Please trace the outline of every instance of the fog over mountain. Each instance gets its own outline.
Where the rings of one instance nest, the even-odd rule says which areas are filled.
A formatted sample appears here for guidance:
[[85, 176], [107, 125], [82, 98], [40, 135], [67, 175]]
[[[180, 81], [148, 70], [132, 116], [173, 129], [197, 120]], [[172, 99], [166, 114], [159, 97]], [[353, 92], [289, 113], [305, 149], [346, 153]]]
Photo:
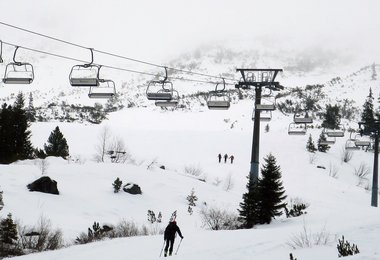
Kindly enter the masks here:
[[[237, 50], [261, 50], [265, 55], [287, 60], [287, 64], [280, 64], [285, 70], [304, 72], [311, 72], [321, 69], [351, 72], [357, 68], [380, 60], [380, 37], [377, 31], [380, 19], [376, 12], [380, 9], [380, 2], [368, 0], [362, 1], [344, 0], [332, 1], [299, 1], [295, 0], [285, 1], [274, 0], [266, 1], [248, 1], [244, 0], [230, 1], [223, 0], [219, 1], [206, 0], [182, 1], [169, 0], [155, 1], [150, 0], [134, 1], [111, 0], [107, 1], [99, 0], [66, 1], [48, 0], [13, 0], [0, 2], [1, 21], [87, 46], [157, 63], [166, 63], [174, 57], [206, 45], [219, 45]], [[46, 50], [62, 50], [63, 54], [89, 55], [80, 50], [0, 25], [0, 38], [5, 41]], [[277, 67], [275, 60], [270, 64], [262, 64], [266, 66]], [[237, 68], [243, 64], [236, 64]]]

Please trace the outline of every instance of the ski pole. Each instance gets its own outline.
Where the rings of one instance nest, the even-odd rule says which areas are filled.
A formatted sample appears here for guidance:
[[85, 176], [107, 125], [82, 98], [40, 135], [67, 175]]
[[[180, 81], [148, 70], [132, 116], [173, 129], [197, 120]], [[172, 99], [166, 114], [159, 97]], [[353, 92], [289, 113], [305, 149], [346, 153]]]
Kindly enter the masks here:
[[161, 257], [165, 244], [166, 241], [164, 239], [164, 242], [160, 253], [159, 257]]
[[180, 242], [175, 253], [175, 255], [177, 255], [179, 248], [183, 239], [181, 238]]

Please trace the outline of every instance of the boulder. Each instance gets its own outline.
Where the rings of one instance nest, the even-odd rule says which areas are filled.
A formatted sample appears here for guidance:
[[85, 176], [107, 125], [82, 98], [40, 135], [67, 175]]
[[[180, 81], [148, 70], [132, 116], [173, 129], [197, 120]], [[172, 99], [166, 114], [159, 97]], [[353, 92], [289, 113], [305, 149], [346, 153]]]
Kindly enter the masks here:
[[46, 176], [44, 176], [31, 183], [27, 185], [27, 188], [31, 191], [36, 191], [46, 193], [54, 194], [58, 195], [59, 193], [57, 186], [57, 182], [54, 180], [53, 180]]
[[135, 195], [138, 194], [142, 194], [141, 187], [140, 189], [139, 185], [132, 183], [127, 183], [127, 184], [123, 186], [123, 190], [128, 193]]
[[158, 168], [165, 170], [167, 168], [163, 165], [162, 165]]

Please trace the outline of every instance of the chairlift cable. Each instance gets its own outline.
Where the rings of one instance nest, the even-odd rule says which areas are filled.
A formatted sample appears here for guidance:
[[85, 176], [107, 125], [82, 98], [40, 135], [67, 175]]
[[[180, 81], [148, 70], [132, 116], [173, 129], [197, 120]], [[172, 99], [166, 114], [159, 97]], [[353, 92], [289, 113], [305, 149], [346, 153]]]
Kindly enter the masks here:
[[[94, 52], [96, 52], [107, 55], [139, 63], [147, 65], [152, 66], [163, 68], [167, 67], [165, 68], [172, 70], [189, 74], [220, 79], [224, 79], [232, 81], [236, 81], [235, 79], [220, 77], [222, 76], [218, 76], [195, 72], [166, 66], [157, 64], [136, 59], [112, 53], [99, 50], [93, 49]], [[90, 49], [88, 47], [64, 40], [60, 39], [30, 30], [13, 25], [0, 21], [0, 24], [6, 26], [19, 30], [33, 34], [53, 40], [61, 42], [70, 45], [80, 48], [86, 49]]]
[[[86, 61], [62, 55], [44, 51], [18, 45], [2, 41], [3, 44], [9, 46], [18, 47], [26, 50], [35, 52], [64, 59], [79, 62], [88, 63], [88, 61]], [[134, 70], [117, 67], [108, 65], [100, 64], [93, 64], [100, 66], [111, 69], [123, 71], [139, 74], [147, 75], [152, 76], [156, 76], [158, 75], [152, 73]], [[170, 77], [170, 79], [186, 81], [211, 84], [216, 84], [217, 82], [210, 81], [206, 81], [193, 79], [177, 77]], [[234, 85], [232, 84], [226, 83], [226, 85]]]

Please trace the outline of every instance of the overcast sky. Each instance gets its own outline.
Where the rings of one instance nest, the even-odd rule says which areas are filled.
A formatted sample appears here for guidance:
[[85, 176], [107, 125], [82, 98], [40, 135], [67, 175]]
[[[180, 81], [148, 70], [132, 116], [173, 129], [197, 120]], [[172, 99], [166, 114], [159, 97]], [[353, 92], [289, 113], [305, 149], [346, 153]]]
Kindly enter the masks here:
[[[380, 0], [287, 0], [186, 0], [59, 0], [0, 0], [1, 21], [72, 41], [79, 44], [155, 62], [160, 62], [170, 56], [208, 44], [223, 44], [255, 49], [257, 41], [275, 51], [283, 49], [287, 51], [297, 50], [297, 55], [300, 50], [305, 50], [309, 56], [315, 51], [325, 50], [347, 58], [352, 62], [367, 65], [375, 61], [380, 64]], [[17, 42], [21, 45], [32, 46], [36, 44], [48, 49], [55, 48], [53, 43], [18, 31], [8, 29], [0, 24], [0, 40]]]

